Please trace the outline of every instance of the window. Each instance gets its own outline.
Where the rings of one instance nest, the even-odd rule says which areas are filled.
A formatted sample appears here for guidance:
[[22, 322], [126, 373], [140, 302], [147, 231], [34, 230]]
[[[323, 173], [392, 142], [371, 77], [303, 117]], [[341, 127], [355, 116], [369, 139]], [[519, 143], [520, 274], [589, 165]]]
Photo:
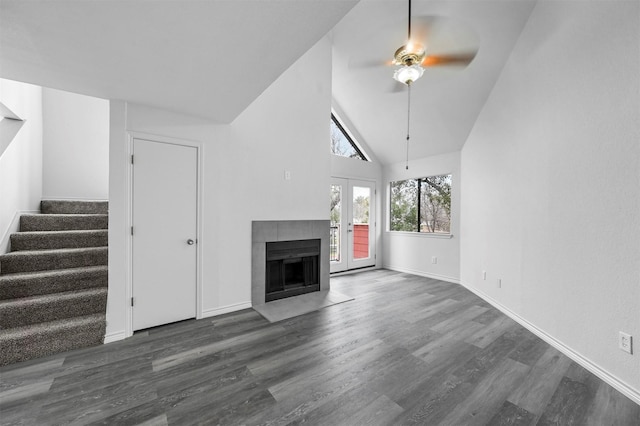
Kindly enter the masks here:
[[398, 231], [440, 234], [450, 234], [451, 202], [451, 174], [390, 182], [390, 220], [389, 227], [390, 231]]
[[331, 150], [333, 154], [345, 157], [354, 158], [366, 161], [369, 161], [353, 139], [333, 114], [331, 114], [330, 131], [330, 136]]

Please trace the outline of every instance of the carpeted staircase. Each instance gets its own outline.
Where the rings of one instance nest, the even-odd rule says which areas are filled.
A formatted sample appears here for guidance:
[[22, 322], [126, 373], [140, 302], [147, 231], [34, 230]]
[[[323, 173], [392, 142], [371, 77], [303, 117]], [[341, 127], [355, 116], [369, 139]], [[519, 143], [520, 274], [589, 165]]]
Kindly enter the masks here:
[[74, 349], [100, 344], [104, 341], [108, 274], [107, 268], [108, 252], [108, 201], [52, 201], [46, 200], [41, 202], [41, 214], [22, 215], [20, 219], [20, 231], [11, 235], [11, 252], [0, 256], [0, 366]]

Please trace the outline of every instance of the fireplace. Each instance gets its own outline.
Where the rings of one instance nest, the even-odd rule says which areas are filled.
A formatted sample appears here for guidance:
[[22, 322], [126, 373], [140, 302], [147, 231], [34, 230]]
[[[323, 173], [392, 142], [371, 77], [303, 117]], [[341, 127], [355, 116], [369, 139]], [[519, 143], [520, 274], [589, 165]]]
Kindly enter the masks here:
[[[315, 291], [326, 292], [330, 291], [329, 278], [329, 220], [291, 220], [287, 221], [252, 221], [251, 303], [255, 308], [268, 302], [283, 303], [296, 300], [288, 296], [302, 296], [307, 292]], [[268, 247], [270, 252], [267, 258]]]
[[308, 239], [310, 240], [266, 242], [265, 302], [267, 302], [320, 290], [319, 273], [320, 239]]

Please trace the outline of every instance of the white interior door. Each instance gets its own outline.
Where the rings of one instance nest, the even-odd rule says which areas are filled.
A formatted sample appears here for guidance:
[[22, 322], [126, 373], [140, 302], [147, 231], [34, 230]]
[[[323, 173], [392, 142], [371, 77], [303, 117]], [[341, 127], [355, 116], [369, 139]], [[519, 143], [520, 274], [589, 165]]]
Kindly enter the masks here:
[[133, 139], [133, 178], [132, 247], [133, 305], [132, 309], [133, 331], [190, 318], [196, 317], [197, 253], [197, 175], [198, 171], [197, 148], [141, 139]]
[[376, 261], [375, 244], [375, 182], [337, 178], [333, 178], [331, 184], [331, 223], [330, 246], [330, 273], [338, 272], [365, 267], [374, 266]]

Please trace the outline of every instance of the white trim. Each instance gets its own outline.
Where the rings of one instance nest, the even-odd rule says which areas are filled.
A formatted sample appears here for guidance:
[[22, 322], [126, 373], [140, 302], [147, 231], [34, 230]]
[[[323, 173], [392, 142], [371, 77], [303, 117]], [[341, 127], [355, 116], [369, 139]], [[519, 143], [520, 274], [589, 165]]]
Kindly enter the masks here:
[[27, 211], [16, 211], [13, 218], [11, 222], [7, 228], [0, 243], [0, 254], [4, 254], [10, 252], [10, 238], [12, 234], [19, 231], [20, 217], [24, 214], [37, 214], [41, 212], [39, 211], [25, 210]]
[[118, 341], [123, 340], [127, 337], [125, 330], [121, 330], [119, 331], [113, 332], [106, 334], [104, 340], [104, 344], [106, 344]]
[[43, 194], [42, 200], [47, 201], [78, 201], [99, 202], [107, 202], [110, 200], [106, 199], [87, 198], [77, 197], [64, 197], [48, 196], [44, 196]]
[[[127, 164], [124, 191], [125, 209], [126, 215], [125, 226], [123, 230], [126, 236], [125, 255], [126, 262], [125, 269], [125, 298], [123, 302], [125, 307], [125, 336], [129, 337], [133, 336], [133, 320], [132, 307], [130, 302], [133, 295], [132, 285], [133, 281], [132, 276], [133, 276], [132, 241], [130, 234], [130, 230], [133, 223], [133, 170], [130, 159], [133, 152], [133, 142], [134, 136], [132, 133], [125, 130], [127, 139], [127, 144], [124, 150], [124, 164]], [[126, 121], [128, 104], [125, 103], [125, 127]]]
[[197, 228], [196, 267], [196, 280], [197, 284], [196, 291], [196, 313], [197, 319], [204, 318], [203, 297], [203, 246], [204, 224], [203, 220], [204, 214], [204, 187], [205, 181], [203, 171], [205, 148], [205, 143], [198, 143], [197, 147], [197, 199], [196, 212], [197, 216], [196, 221]]
[[133, 336], [133, 308], [130, 303], [133, 292], [133, 258], [132, 241], [130, 230], [133, 223], [133, 168], [130, 160], [133, 153], [133, 145], [135, 138], [154, 142], [171, 144], [196, 148], [197, 154], [197, 193], [196, 208], [197, 216], [196, 273], [196, 319], [201, 319], [205, 317], [203, 310], [202, 270], [203, 260], [202, 250], [203, 234], [203, 188], [204, 184], [203, 171], [204, 143], [197, 141], [170, 137], [127, 130], [128, 142], [124, 160], [129, 166], [126, 180], [125, 197], [127, 204], [126, 209], [128, 213], [125, 228], [128, 240], [126, 257], [127, 255], [125, 303], [126, 308], [125, 329], [125, 337]]
[[377, 183], [376, 179], [372, 178], [365, 178], [354, 176], [345, 176], [341, 175], [339, 176], [335, 175], [331, 175], [332, 180], [333, 179], [342, 179], [366, 182], [374, 183], [372, 184], [377, 185]]
[[383, 265], [383, 269], [387, 269], [395, 271], [400, 272], [416, 275], [428, 278], [436, 279], [456, 284], [460, 284], [460, 279], [443, 275], [425, 272], [423, 271], [406, 268], [397, 267], [389, 265]]
[[420, 232], [408, 231], [395, 231], [385, 230], [385, 235], [392, 237], [415, 237], [424, 238], [447, 239], [451, 239], [454, 235], [450, 233], [449, 234], [433, 233]]
[[583, 367], [614, 388], [629, 398], [637, 404], [640, 404], [640, 391], [625, 382], [621, 379], [610, 373], [587, 358], [572, 349], [537, 327], [497, 301], [480, 291], [461, 281], [461, 285], [484, 300], [552, 346]]
[[331, 273], [330, 274], [330, 278], [353, 274], [361, 272], [372, 271], [372, 270], [381, 269], [376, 266], [371, 266], [367, 267], [363, 267], [354, 269], [350, 269], [342, 271]]
[[246, 302], [243, 302], [229, 305], [222, 307], [207, 309], [202, 310], [202, 318], [212, 317], [245, 309], [251, 308], [252, 306], [251, 300]]

